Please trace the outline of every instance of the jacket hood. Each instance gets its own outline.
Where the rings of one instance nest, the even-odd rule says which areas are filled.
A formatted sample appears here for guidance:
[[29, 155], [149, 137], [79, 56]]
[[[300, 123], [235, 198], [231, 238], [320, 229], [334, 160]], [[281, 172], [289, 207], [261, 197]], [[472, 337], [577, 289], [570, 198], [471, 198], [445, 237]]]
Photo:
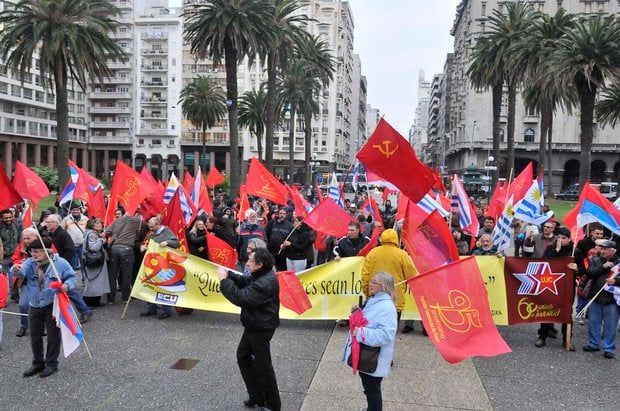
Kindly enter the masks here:
[[387, 229], [381, 234], [380, 239], [380, 243], [383, 245], [387, 244], [391, 244], [397, 247], [399, 243], [398, 236], [397, 232], [393, 229]]

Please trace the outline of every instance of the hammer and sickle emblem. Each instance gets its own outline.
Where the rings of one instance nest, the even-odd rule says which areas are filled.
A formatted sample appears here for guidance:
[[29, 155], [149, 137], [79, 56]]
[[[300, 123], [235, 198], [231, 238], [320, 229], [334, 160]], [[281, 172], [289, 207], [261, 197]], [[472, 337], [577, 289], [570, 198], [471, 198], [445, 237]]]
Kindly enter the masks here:
[[129, 199], [137, 194], [139, 185], [141, 184], [136, 178], [132, 177], [132, 178], [127, 179], [125, 183], [127, 188], [125, 192], [123, 194], [119, 195], [119, 200], [123, 200], [126, 204], [129, 203]]
[[32, 180], [33, 179], [29, 177], [25, 179], [26, 184], [29, 188], [34, 186], [37, 184]]
[[373, 145], [372, 147], [377, 149], [388, 158], [392, 155], [398, 150], [399, 146], [397, 143], [396, 147], [392, 150], [390, 150], [391, 142], [392, 141], [387, 140], [383, 140], [381, 145]]
[[442, 323], [449, 329], [455, 332], [462, 333], [466, 333], [473, 327], [478, 328], [482, 328], [479, 311], [475, 308], [471, 308], [471, 301], [468, 295], [459, 290], [451, 290], [448, 294], [448, 305], [443, 306], [438, 304], [429, 306], [433, 309], [436, 310]]

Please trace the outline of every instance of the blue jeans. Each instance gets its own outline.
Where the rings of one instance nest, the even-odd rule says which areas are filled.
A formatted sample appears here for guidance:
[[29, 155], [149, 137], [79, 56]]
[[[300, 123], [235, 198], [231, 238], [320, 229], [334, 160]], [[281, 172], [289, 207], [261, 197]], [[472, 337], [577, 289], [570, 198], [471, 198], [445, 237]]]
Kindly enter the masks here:
[[599, 348], [601, 345], [601, 324], [603, 324], [602, 339], [602, 347], [605, 352], [615, 353], [615, 342], [617, 330], [616, 329], [620, 314], [618, 305], [612, 304], [603, 305], [593, 302], [588, 310], [588, 331], [589, 343], [592, 348]]

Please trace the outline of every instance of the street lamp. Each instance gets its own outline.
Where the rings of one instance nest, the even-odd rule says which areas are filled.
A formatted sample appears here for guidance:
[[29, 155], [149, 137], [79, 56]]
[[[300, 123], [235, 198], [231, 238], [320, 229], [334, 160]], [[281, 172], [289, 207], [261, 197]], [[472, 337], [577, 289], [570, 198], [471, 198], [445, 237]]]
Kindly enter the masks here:
[[312, 189], [315, 185], [315, 173], [316, 169], [320, 164], [320, 163], [317, 159], [317, 155], [316, 153], [312, 153], [311, 157], [312, 159], [313, 160], [309, 162], [310, 167], [311, 179], [311, 187], [308, 188], [308, 193], [310, 193]]
[[498, 169], [497, 168], [494, 164], [493, 166], [494, 160], [495, 160], [493, 156], [489, 155], [487, 159], [486, 164], [484, 168], [486, 171], [487, 196], [489, 192], [490, 193], [491, 189], [490, 178], [489, 173], [490, 175], [490, 171], [494, 171]]

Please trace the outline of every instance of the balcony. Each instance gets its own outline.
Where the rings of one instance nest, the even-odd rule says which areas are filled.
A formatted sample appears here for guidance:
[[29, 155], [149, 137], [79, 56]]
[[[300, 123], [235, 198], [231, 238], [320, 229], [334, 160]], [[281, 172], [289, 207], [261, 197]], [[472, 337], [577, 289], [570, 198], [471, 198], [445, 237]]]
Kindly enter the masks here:
[[107, 63], [107, 67], [110, 69], [119, 69], [132, 68], [133, 64], [129, 61], [125, 62], [113, 61], [115, 62], [109, 62]]
[[141, 114], [140, 118], [146, 120], [166, 120], [167, 118], [167, 113], [144, 113], [142, 114]]
[[106, 84], [131, 84], [133, 80], [129, 77], [106, 77], [104, 78], [103, 79], [103, 83]]
[[146, 99], [141, 99], [140, 101], [141, 105], [166, 105], [167, 103], [167, 99], [163, 98], [150, 98]]
[[535, 115], [527, 115], [523, 116], [523, 123], [530, 123], [537, 124], [539, 121], [539, 117]]
[[142, 65], [141, 68], [142, 71], [166, 71], [168, 70], [168, 66], [166, 65]]
[[90, 93], [89, 94], [89, 98], [92, 99], [131, 99], [131, 93], [127, 92], [92, 92]]
[[157, 88], [162, 88], [167, 87], [167, 82], [165, 81], [142, 81], [141, 84], [142, 87]]
[[140, 129], [138, 134], [143, 135], [164, 135], [168, 134], [168, 130], [165, 128], [144, 128]]
[[98, 136], [94, 135], [89, 137], [89, 144], [100, 144], [117, 145], [115, 144], [132, 145], [132, 137], [128, 135], [114, 136]]
[[141, 49], [141, 54], [144, 55], [164, 55], [168, 54], [168, 50], [166, 49]]
[[141, 33], [141, 39], [144, 40], [152, 40], [167, 39], [168, 37], [168, 32], [165, 32], [158, 31], [154, 32], [151, 32]]
[[92, 128], [115, 128], [128, 129], [130, 126], [129, 122], [104, 121], [93, 121], [88, 125]]
[[118, 40], [119, 39], [132, 39], [133, 37], [133, 32], [129, 30], [128, 30], [124, 32], [117, 32], [109, 33], [108, 36], [112, 39]]
[[131, 108], [129, 107], [89, 107], [89, 113], [94, 114], [127, 114], [131, 113]]

